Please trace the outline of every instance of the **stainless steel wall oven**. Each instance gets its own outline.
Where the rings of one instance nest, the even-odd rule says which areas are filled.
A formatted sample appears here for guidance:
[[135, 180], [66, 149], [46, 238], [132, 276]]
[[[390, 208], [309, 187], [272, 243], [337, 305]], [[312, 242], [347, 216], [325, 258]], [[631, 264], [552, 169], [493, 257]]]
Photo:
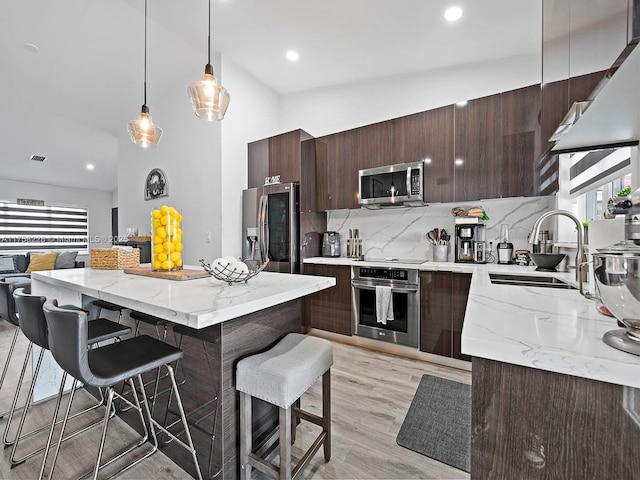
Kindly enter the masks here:
[[[420, 292], [419, 285], [419, 270], [390, 267], [363, 267], [357, 266], [353, 268], [352, 285], [352, 316], [353, 334], [361, 336], [417, 348], [419, 339]], [[376, 313], [376, 285], [390, 287], [393, 306], [393, 319], [385, 323], [379, 322]]]

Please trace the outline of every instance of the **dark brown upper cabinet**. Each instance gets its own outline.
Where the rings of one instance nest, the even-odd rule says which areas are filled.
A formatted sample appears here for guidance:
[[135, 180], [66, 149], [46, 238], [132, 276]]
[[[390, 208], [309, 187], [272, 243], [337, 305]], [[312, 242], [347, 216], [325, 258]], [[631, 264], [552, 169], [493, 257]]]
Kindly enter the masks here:
[[454, 151], [454, 189], [456, 201], [472, 201], [484, 198], [497, 198], [501, 196], [502, 179], [501, 175], [502, 159], [502, 96], [498, 94], [468, 101], [464, 106], [455, 105], [454, 113], [455, 136]]
[[534, 180], [536, 168], [536, 161], [540, 153], [540, 84], [502, 93], [502, 147], [501, 188], [500, 197], [531, 196], [537, 195]]
[[358, 143], [357, 129], [353, 129], [319, 138], [317, 143], [323, 144], [322, 148], [318, 150], [318, 159], [316, 169], [317, 178], [321, 178], [318, 182], [317, 199], [318, 210], [354, 209], [359, 208], [358, 193], [358, 172], [360, 168], [356, 152], [356, 147]]
[[439, 108], [391, 120], [392, 128], [392, 148], [394, 163], [407, 163], [419, 161], [424, 161], [424, 189], [426, 202], [450, 202], [454, 200], [454, 165], [452, 161], [453, 155], [453, 105]]
[[301, 129], [289, 132], [248, 144], [248, 188], [254, 188], [264, 185], [266, 176], [280, 175], [280, 181], [283, 183], [300, 182], [300, 212], [316, 212], [316, 146], [314, 137]]

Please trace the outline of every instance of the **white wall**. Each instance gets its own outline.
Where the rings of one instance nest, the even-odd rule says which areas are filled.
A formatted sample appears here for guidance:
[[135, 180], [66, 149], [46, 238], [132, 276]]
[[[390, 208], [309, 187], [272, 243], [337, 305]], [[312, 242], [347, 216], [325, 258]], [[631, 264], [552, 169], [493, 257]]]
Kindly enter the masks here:
[[222, 122], [222, 175], [223, 181], [221, 186], [222, 198], [222, 223], [224, 230], [221, 240], [222, 255], [241, 256], [242, 202], [242, 190], [247, 188], [247, 144], [253, 141], [268, 137], [279, 133], [279, 97], [275, 92], [266, 87], [223, 55], [222, 62], [222, 84], [231, 94], [230, 106]]
[[[89, 248], [107, 248], [111, 246], [111, 218], [112, 194], [108, 192], [62, 187], [26, 182], [0, 179], [0, 200], [11, 202], [16, 202], [17, 198], [43, 200], [45, 205], [66, 206], [80, 206], [88, 209], [89, 223], [89, 233], [90, 239]], [[88, 256], [81, 256], [77, 259], [88, 262]]]
[[[241, 256], [241, 206], [242, 190], [247, 187], [247, 143], [278, 133], [278, 96], [230, 61], [216, 56], [214, 70], [219, 81], [231, 93], [231, 102], [225, 118], [220, 122], [206, 122], [196, 117], [190, 106], [185, 89], [179, 88], [171, 96], [149, 106], [153, 118], [165, 131], [157, 149], [144, 150], [132, 144], [126, 134], [120, 136], [118, 178], [119, 232], [126, 232], [126, 227], [137, 227], [140, 234], [150, 231], [150, 211], [164, 204], [177, 208], [183, 215], [184, 263], [197, 266], [200, 258], [211, 260], [223, 255]], [[167, 176], [169, 196], [150, 201], [144, 201], [144, 186], [147, 175], [152, 168], [161, 168]], [[202, 73], [199, 69], [185, 76], [185, 85], [201, 77]]]
[[541, 81], [541, 55], [527, 55], [509, 58], [498, 62], [472, 64], [402, 76], [397, 76], [286, 95], [281, 98], [280, 133], [300, 128], [315, 136], [320, 136], [403, 116], [470, 99], [477, 98], [538, 83]]
[[[204, 67], [195, 63], [192, 70], [185, 69], [183, 85], [176, 86], [168, 97], [148, 102], [152, 119], [165, 131], [158, 148], [143, 149], [133, 144], [125, 130], [119, 138], [118, 157], [118, 188], [119, 232], [126, 232], [126, 227], [137, 227], [140, 234], [150, 233], [150, 211], [164, 204], [175, 207], [183, 214], [183, 262], [189, 265], [198, 265], [198, 258], [212, 259], [221, 255], [221, 122], [205, 122], [194, 115], [186, 91], [188, 85], [202, 76]], [[144, 201], [144, 188], [147, 175], [154, 168], [160, 168], [166, 174], [169, 196], [148, 201]], [[220, 57], [216, 56], [211, 59], [216, 73], [220, 72]], [[206, 240], [209, 231], [211, 242]]]

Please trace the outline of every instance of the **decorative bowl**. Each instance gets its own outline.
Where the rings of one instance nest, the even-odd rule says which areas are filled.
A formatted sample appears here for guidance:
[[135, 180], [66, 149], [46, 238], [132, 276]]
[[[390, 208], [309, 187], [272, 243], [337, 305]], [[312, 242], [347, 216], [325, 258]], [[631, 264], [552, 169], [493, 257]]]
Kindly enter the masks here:
[[206, 272], [217, 279], [228, 283], [230, 286], [234, 283], [245, 283], [263, 270], [267, 266], [268, 261], [260, 265], [256, 265], [255, 261], [243, 261], [246, 268], [239, 268], [232, 263], [224, 264], [220, 263], [212, 265], [204, 261], [204, 259], [199, 259], [200, 263]]
[[537, 267], [536, 270], [540, 271], [557, 272], [556, 268], [562, 261], [566, 255], [558, 253], [529, 253], [530, 258]]

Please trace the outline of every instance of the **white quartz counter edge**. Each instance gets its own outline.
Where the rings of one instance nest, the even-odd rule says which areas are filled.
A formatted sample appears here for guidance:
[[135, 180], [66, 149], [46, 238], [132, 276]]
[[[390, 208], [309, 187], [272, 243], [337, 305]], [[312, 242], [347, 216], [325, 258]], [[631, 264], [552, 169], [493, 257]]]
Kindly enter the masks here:
[[[176, 281], [126, 274], [121, 270], [96, 270], [87, 268], [32, 272], [32, 292], [39, 294], [46, 289], [48, 298], [59, 289], [61, 294], [71, 291], [115, 303], [130, 309], [145, 312], [176, 323], [200, 329], [299, 298], [335, 285], [336, 278], [263, 272], [245, 283], [229, 285], [214, 278]], [[201, 271], [201, 267], [185, 267]]]
[[[427, 262], [418, 265], [394, 263], [397, 267], [416, 268], [422, 271], [448, 271], [473, 274], [462, 334], [462, 352], [469, 355], [534, 368], [622, 385], [640, 388], [640, 357], [614, 349], [603, 342], [602, 337], [607, 331], [619, 328], [615, 319], [598, 313], [593, 302], [582, 297], [577, 290], [571, 290], [491, 284], [489, 272], [529, 274], [533, 272], [534, 268], [513, 265], [440, 263]], [[305, 263], [333, 265], [388, 266], [390, 264], [354, 260], [343, 258], [305, 258]], [[535, 275], [552, 275], [575, 285], [572, 273], [546, 274], [535, 271]]]

